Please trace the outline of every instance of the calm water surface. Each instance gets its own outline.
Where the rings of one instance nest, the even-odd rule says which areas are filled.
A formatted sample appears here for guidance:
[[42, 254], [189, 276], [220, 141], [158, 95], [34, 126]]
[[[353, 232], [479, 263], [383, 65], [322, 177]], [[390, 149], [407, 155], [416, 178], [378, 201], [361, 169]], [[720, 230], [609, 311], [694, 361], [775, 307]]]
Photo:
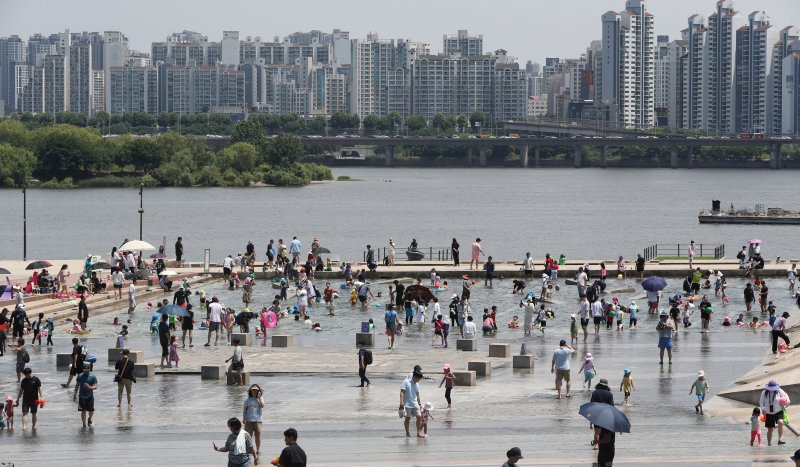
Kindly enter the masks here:
[[[315, 235], [341, 259], [359, 260], [367, 242], [383, 248], [391, 236], [401, 250], [415, 237], [422, 247], [447, 247], [455, 236], [464, 247], [481, 236], [486, 253], [502, 259], [519, 259], [529, 250], [538, 258], [549, 252], [573, 258], [613, 258], [620, 254], [631, 257], [653, 243], [725, 243], [730, 257], [751, 237], [763, 238], [766, 256], [797, 257], [796, 226], [700, 225], [697, 220], [698, 209], [710, 207], [712, 198], [752, 209], [756, 203], [788, 209], [800, 209], [795, 171], [740, 170], [590, 169], [482, 169], [336, 168], [333, 176], [347, 175], [364, 181], [321, 184], [297, 189], [279, 188], [248, 189], [226, 188], [154, 188], [144, 190], [144, 239], [158, 246], [165, 236], [169, 254], [177, 236], [182, 235], [188, 259], [199, 262], [206, 247], [211, 249], [213, 262], [243, 250], [247, 240], [253, 240], [262, 256], [268, 239], [299, 237], [306, 247]], [[138, 189], [88, 189], [84, 190], [29, 190], [28, 195], [28, 258], [56, 259], [80, 257], [88, 253], [103, 254], [126, 239], [138, 237]], [[3, 224], [0, 234], [0, 259], [17, 259], [22, 257], [22, 194], [17, 190], [0, 190]]]

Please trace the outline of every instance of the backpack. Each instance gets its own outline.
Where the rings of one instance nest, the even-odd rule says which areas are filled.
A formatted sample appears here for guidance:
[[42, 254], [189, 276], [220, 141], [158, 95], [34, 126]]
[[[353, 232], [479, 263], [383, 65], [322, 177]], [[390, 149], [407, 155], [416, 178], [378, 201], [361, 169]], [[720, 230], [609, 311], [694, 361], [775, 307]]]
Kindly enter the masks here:
[[373, 355], [371, 351], [365, 349], [364, 352], [364, 361], [365, 365], [371, 365], [373, 362]]

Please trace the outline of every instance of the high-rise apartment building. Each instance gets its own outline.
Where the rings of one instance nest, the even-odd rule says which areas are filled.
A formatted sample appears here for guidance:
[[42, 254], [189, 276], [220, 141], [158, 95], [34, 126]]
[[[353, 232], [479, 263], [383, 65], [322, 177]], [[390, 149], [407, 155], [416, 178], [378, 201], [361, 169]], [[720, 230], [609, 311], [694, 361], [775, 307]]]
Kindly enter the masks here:
[[74, 43], [70, 46], [68, 59], [69, 103], [68, 109], [72, 112], [82, 113], [86, 115], [93, 115], [94, 101], [94, 81], [92, 63], [92, 42], [80, 42]]
[[106, 111], [113, 115], [119, 115], [132, 112], [142, 112], [154, 115], [159, 113], [159, 104], [158, 69], [154, 67], [122, 66], [122, 67], [110, 67], [106, 87], [109, 91], [106, 106]]
[[685, 111], [685, 104], [688, 94], [685, 89], [688, 81], [686, 70], [688, 58], [688, 41], [684, 40], [677, 40], [670, 42], [667, 46], [666, 57], [660, 58], [666, 67], [665, 74], [665, 78], [667, 83], [666, 98], [667, 127], [674, 130], [685, 127], [686, 116]]
[[352, 51], [353, 69], [350, 107], [352, 112], [362, 117], [373, 114], [384, 116], [388, 113], [389, 83], [390, 76], [395, 67], [395, 45], [393, 40], [380, 39], [377, 34], [369, 34], [365, 40], [359, 39], [352, 40]]
[[782, 133], [787, 134], [800, 135], [800, 40], [795, 40], [787, 46], [787, 54], [782, 63], [782, 86], [783, 90], [782, 97]]
[[654, 65], [655, 55], [654, 16], [647, 11], [645, 0], [627, 0], [625, 10], [621, 12], [608, 12], [602, 16], [603, 51], [602, 72], [603, 80], [602, 99], [614, 102], [619, 108], [620, 125], [630, 128], [649, 128], [655, 125], [654, 89]]
[[483, 35], [470, 36], [468, 30], [459, 30], [456, 35], [443, 35], [443, 55], [448, 56], [457, 53], [464, 57], [473, 56], [479, 56], [483, 55]]
[[768, 83], [767, 127], [769, 134], [778, 135], [783, 133], [783, 113], [782, 109], [784, 88], [783, 81], [784, 77], [782, 72], [783, 64], [783, 59], [791, 53], [790, 49], [792, 44], [799, 39], [798, 34], [798, 29], [793, 26], [788, 26], [781, 30], [779, 40], [774, 46], [772, 59], [771, 72]]
[[15, 72], [17, 64], [25, 64], [27, 61], [27, 50], [24, 41], [19, 37], [15, 35], [8, 37], [0, 38], [0, 117], [4, 114], [11, 114], [17, 110], [15, 106], [18, 98], [15, 92], [16, 78]]
[[749, 132], [766, 133], [772, 130], [767, 127], [768, 119], [768, 101], [771, 97], [768, 92], [773, 60], [773, 50], [779, 38], [779, 31], [771, 25], [769, 19], [764, 12], [752, 12], [748, 18], [748, 25], [743, 27], [736, 31], [736, 100], [736, 132]]
[[703, 128], [711, 134], [727, 134], [734, 133], [736, 129], [736, 63], [737, 49], [736, 33], [745, 23], [744, 17], [734, 9], [733, 0], [719, 0], [717, 4], [717, 10], [708, 17], [705, 57], [704, 75], [706, 80], [703, 105], [704, 111], [704, 123]]
[[682, 128], [699, 129], [703, 128], [704, 114], [704, 94], [706, 87], [704, 68], [707, 32], [703, 16], [697, 14], [691, 16], [688, 21], [688, 27], [682, 33], [686, 48], [686, 53], [682, 66], [682, 74], [681, 79], [684, 94], [682, 100], [683, 106], [680, 126], [671, 128]]

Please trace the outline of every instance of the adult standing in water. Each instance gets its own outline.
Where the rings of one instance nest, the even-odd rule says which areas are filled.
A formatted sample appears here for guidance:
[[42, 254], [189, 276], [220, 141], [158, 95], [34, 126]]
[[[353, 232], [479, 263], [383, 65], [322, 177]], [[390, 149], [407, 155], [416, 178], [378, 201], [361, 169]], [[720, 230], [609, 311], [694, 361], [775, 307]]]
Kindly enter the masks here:
[[167, 361], [169, 356], [169, 352], [170, 334], [169, 328], [168, 315], [164, 314], [161, 318], [161, 321], [158, 326], [159, 340], [162, 350], [161, 360], [160, 364], [163, 369], [166, 360], [168, 364], [167, 367], [170, 368], [172, 367], [171, 362]]
[[182, 262], [183, 257], [184, 253], [184, 249], [182, 241], [182, 237], [178, 237], [175, 246], [176, 261], [179, 263]]
[[459, 255], [459, 249], [460, 245], [459, 244], [455, 238], [453, 238], [451, 246], [451, 251], [453, 259], [454, 265], [455, 266], [460, 266]]
[[254, 437], [256, 454], [260, 454], [261, 440], [261, 430], [263, 419], [262, 410], [265, 406], [262, 390], [258, 384], [252, 384], [249, 389], [248, 393], [243, 405], [243, 414], [244, 430], [249, 434]]
[[787, 406], [789, 402], [788, 396], [785, 392], [779, 385], [776, 380], [769, 380], [761, 394], [759, 404], [761, 411], [765, 416], [765, 426], [767, 429], [767, 436], [768, 446], [771, 446], [773, 430], [777, 427], [778, 435], [778, 445], [786, 444], [781, 439], [783, 435], [784, 413], [784, 407], [781, 403], [782, 398]]

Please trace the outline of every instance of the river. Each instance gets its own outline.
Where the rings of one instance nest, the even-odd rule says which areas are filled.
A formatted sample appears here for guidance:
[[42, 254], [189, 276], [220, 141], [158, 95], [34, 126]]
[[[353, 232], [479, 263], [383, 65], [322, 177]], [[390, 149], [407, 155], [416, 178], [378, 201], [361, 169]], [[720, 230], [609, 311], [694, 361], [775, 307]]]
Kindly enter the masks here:
[[[166, 236], [168, 254], [177, 237], [182, 235], [188, 260], [201, 261], [204, 249], [211, 248], [212, 262], [243, 251], [248, 240], [252, 240], [261, 259], [268, 239], [289, 241], [295, 235], [308, 247], [314, 235], [341, 260], [360, 260], [366, 244], [384, 248], [392, 236], [400, 252], [415, 237], [421, 247], [446, 247], [455, 236], [464, 249], [479, 236], [486, 252], [496, 258], [521, 260], [527, 250], [539, 259], [547, 252], [572, 258], [631, 258], [653, 243], [723, 243], [730, 258], [751, 237], [763, 238], [766, 256], [798, 257], [795, 226], [701, 225], [696, 218], [700, 208], [710, 208], [712, 199], [752, 209], [755, 204], [798, 210], [796, 173], [792, 171], [741, 170], [596, 169], [418, 168], [334, 168], [334, 176], [346, 175], [362, 181], [316, 184], [301, 188], [146, 188], [144, 192], [144, 239], [158, 246]], [[87, 254], [107, 254], [111, 247], [138, 236], [139, 189], [110, 189], [29, 190], [27, 197], [27, 259], [79, 258]], [[19, 190], [1, 190], [2, 222], [0, 233], [0, 259], [22, 258], [22, 195]]]

